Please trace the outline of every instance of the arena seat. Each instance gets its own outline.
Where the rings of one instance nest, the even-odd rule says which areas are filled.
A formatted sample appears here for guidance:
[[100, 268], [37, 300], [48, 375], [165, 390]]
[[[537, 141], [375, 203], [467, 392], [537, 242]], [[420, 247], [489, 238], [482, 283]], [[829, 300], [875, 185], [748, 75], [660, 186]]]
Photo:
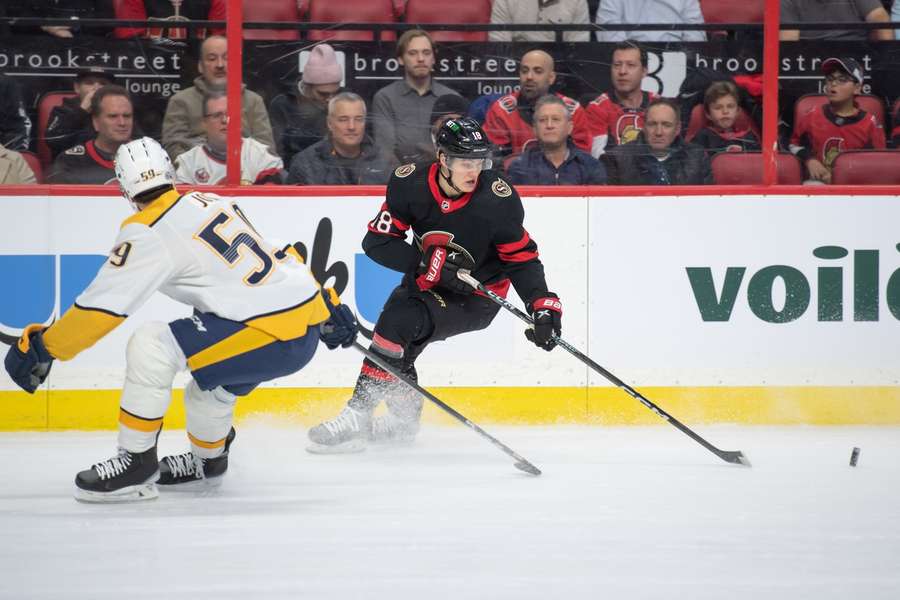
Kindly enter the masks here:
[[[297, 0], [243, 0], [243, 22], [297, 22], [301, 20]], [[243, 38], [250, 40], [297, 40], [301, 38], [299, 30], [289, 29], [243, 29]]]
[[[856, 97], [856, 104], [864, 110], [874, 115], [880, 124], [885, 125], [885, 109], [883, 101], [879, 97], [871, 95], [861, 94]], [[819, 106], [828, 102], [826, 94], [807, 94], [800, 97], [795, 104], [794, 111], [794, 123], [796, 124], [800, 116], [806, 114]]]
[[700, 6], [705, 22], [710, 24], [721, 23], [727, 24], [736, 23], [762, 23], [764, 19], [764, 0], [701, 0]]
[[30, 151], [20, 151], [20, 153], [28, 165], [32, 170], [35, 176], [37, 184], [43, 183], [43, 168], [37, 155]]
[[[698, 104], [692, 110], [687, 130], [685, 134], [685, 140], [689, 142], [693, 139], [700, 130], [707, 126], [709, 122], [706, 115], [704, 104]], [[747, 126], [761, 139], [761, 132], [758, 126], [749, 116], [743, 108], [739, 107], [735, 123], [736, 128], [742, 129]]]
[[[458, 0], [452, 3], [445, 0], [407, 0], [404, 15], [404, 21], [411, 25], [420, 26], [424, 29], [427, 24], [441, 23], [484, 24], [490, 23], [492, 5], [490, 0]], [[488, 40], [488, 31], [448, 31], [428, 31], [435, 42], [481, 42]]]
[[900, 152], [893, 150], [849, 150], [840, 153], [835, 159], [832, 168], [832, 184], [855, 185], [900, 185]]
[[[304, 13], [307, 21], [318, 23], [391, 23], [396, 22], [395, 4], [392, 0], [308, 0], [308, 12]], [[309, 30], [306, 38], [312, 41], [371, 41], [375, 39], [373, 31], [363, 30]], [[381, 41], [396, 40], [396, 33], [392, 31], [383, 31], [381, 35]]]
[[[763, 183], [763, 171], [762, 152], [721, 152], [713, 157], [712, 164], [713, 177], [717, 185], [750, 185]], [[802, 183], [802, 171], [800, 162], [792, 153], [777, 153], [777, 184], [798, 185]]]
[[47, 166], [52, 162], [52, 154], [45, 137], [47, 126], [49, 122], [49, 118], [53, 108], [62, 104], [63, 100], [76, 95], [72, 92], [59, 92], [49, 92], [43, 95], [38, 102], [37, 109], [38, 128], [37, 139], [37, 155], [42, 165]]

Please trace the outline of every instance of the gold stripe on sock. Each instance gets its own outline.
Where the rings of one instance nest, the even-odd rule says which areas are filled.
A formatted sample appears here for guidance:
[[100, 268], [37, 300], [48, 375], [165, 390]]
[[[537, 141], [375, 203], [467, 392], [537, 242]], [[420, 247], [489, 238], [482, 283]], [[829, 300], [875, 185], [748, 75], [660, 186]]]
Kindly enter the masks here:
[[150, 433], [159, 431], [162, 425], [163, 421], [162, 417], [151, 419], [134, 415], [120, 408], [119, 419], [119, 423], [133, 430]]
[[199, 447], [207, 449], [215, 449], [219, 448], [224, 447], [227, 437], [227, 435], [219, 440], [212, 442], [208, 442], [200, 440], [188, 432], [187, 434], [192, 444], [196, 445]]

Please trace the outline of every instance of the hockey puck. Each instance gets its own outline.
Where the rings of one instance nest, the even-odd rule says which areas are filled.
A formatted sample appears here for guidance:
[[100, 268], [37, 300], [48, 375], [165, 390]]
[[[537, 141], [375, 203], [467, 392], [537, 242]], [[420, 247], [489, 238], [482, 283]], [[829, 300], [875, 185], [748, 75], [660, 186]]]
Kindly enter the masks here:
[[849, 464], [854, 467], [858, 465], [857, 464], [860, 452], [860, 447], [853, 447], [852, 451]]

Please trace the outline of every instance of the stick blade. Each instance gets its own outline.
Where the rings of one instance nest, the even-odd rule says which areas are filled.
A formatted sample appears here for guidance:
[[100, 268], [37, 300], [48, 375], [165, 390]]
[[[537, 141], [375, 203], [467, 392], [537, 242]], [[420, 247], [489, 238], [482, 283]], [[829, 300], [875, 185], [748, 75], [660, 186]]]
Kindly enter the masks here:
[[526, 460], [524, 460], [514, 463], [515, 468], [519, 469], [519, 470], [534, 476], [539, 476], [542, 474], [541, 470]]
[[748, 467], [752, 466], [748, 458], [740, 451], [721, 451], [716, 454], [725, 461], [730, 463]]

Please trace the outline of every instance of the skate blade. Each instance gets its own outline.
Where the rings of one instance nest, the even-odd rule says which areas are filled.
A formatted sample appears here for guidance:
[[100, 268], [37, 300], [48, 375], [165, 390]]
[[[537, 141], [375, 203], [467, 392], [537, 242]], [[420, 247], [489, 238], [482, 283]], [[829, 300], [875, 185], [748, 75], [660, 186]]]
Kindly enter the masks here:
[[158, 487], [162, 488], [166, 493], [171, 492], [199, 492], [212, 491], [217, 489], [222, 485], [223, 475], [219, 476], [201, 479], [195, 479], [187, 482], [167, 484], [157, 483]]
[[335, 454], [346, 454], [359, 453], [366, 450], [367, 444], [365, 440], [359, 439], [354, 439], [341, 444], [331, 445], [327, 445], [319, 444], [314, 442], [306, 447], [306, 451], [312, 454], [322, 455]]
[[76, 487], [74, 497], [78, 501], [84, 503], [125, 503], [155, 500], [159, 496], [156, 484], [152, 482], [127, 487], [111, 492], [98, 492], [86, 490]]

